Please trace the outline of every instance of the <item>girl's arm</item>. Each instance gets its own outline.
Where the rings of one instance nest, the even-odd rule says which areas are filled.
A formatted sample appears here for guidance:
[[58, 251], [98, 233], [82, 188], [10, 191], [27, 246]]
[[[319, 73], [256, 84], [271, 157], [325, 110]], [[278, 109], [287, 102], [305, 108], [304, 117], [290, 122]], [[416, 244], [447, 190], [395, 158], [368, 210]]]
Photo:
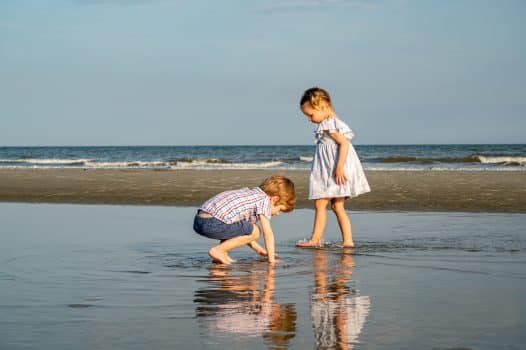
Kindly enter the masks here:
[[266, 249], [269, 263], [275, 263], [275, 248], [274, 235], [268, 218], [261, 214], [260, 213], [259, 217]]
[[329, 133], [330, 137], [339, 145], [338, 158], [334, 174], [335, 178], [337, 184], [344, 184], [347, 180], [346, 173], [345, 175], [344, 168], [349, 148], [349, 140], [341, 133], [337, 132], [335, 133]]

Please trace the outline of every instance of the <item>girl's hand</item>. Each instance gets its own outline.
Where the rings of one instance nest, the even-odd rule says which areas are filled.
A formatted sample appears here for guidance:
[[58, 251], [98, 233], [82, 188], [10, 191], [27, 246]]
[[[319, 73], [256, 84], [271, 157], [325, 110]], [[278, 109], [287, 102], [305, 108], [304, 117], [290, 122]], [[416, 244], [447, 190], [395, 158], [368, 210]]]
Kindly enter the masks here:
[[336, 167], [334, 175], [336, 183], [339, 185], [343, 185], [347, 180], [347, 176], [346, 178], [345, 173], [343, 167]]
[[349, 142], [346, 137], [342, 133], [338, 132], [329, 133], [330, 137], [339, 145], [338, 158], [336, 164], [336, 168], [334, 173], [335, 181], [338, 185], [342, 185], [347, 182], [347, 178], [344, 171], [344, 165], [346, 161], [348, 153], [349, 147]]

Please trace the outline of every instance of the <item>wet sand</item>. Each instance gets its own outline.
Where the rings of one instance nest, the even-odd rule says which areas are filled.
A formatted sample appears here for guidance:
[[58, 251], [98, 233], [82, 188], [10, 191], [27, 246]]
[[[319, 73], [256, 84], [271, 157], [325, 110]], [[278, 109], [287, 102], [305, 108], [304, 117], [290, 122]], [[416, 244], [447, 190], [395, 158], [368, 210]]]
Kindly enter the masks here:
[[[298, 208], [312, 208], [312, 203], [306, 199], [308, 194], [308, 171], [298, 170], [155, 170], [128, 169], [122, 170], [94, 169], [0, 169], [0, 201], [9, 202], [70, 203], [103, 204], [142, 204], [192, 206], [198, 205], [213, 195], [224, 190], [257, 185], [266, 177], [272, 174], [281, 174], [289, 177], [295, 182], [298, 199]], [[477, 171], [366, 171], [373, 192], [348, 201], [348, 208], [355, 210], [378, 210], [500, 212], [526, 213], [526, 172]]]

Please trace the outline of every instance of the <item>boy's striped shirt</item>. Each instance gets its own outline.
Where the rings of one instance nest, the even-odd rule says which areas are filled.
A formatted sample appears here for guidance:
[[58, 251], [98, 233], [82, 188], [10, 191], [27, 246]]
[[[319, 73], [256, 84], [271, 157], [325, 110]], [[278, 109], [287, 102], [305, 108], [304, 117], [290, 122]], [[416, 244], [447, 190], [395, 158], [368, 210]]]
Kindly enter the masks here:
[[269, 197], [259, 186], [251, 189], [247, 188], [222, 192], [213, 197], [204, 203], [199, 209], [206, 212], [227, 224], [231, 224], [242, 220], [246, 220], [254, 223], [258, 220], [258, 216], [261, 214], [271, 220], [271, 205]]

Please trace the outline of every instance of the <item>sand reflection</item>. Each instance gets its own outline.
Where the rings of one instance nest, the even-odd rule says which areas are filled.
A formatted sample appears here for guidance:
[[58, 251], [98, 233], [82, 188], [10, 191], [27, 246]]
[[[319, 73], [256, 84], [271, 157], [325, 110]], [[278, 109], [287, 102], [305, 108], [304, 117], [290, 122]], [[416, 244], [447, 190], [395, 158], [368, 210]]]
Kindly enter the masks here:
[[349, 251], [344, 251], [334, 260], [334, 252], [315, 250], [313, 257], [314, 287], [311, 296], [311, 314], [317, 349], [352, 349], [357, 342], [370, 308], [370, 298], [366, 296], [359, 296], [356, 291], [350, 287], [351, 276], [354, 263]]
[[281, 304], [273, 302], [273, 296], [275, 289], [275, 269], [266, 263], [256, 262], [248, 265], [240, 271], [235, 271], [230, 268], [222, 266], [210, 266], [206, 288], [200, 289], [195, 292], [196, 314], [202, 326], [219, 336], [234, 336], [261, 337], [268, 343], [270, 348], [287, 348], [296, 331], [296, 313], [294, 304]]

